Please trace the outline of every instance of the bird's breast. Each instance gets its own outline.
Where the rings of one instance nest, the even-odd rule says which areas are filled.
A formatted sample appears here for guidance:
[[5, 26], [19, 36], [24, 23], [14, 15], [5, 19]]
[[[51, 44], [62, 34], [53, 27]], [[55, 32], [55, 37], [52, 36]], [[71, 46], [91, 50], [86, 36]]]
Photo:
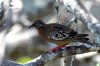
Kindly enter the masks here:
[[54, 43], [60, 46], [66, 45], [74, 41], [70, 39], [61, 40], [57, 40], [49, 39], [48, 37], [47, 41], [50, 42]]

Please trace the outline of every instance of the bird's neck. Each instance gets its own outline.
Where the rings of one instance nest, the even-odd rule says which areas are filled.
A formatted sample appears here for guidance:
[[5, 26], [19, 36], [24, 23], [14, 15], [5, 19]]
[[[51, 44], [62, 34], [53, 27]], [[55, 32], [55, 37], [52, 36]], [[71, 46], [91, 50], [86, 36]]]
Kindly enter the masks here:
[[44, 27], [38, 27], [37, 29], [39, 33], [40, 36], [42, 37], [46, 37], [45, 31]]

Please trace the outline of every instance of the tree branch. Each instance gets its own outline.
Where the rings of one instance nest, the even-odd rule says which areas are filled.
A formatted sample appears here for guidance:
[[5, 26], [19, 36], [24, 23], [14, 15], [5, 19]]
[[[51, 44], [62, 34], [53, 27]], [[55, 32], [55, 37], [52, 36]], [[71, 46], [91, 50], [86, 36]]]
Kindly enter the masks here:
[[[53, 51], [51, 50], [43, 54], [36, 58], [31, 61], [30, 61], [25, 64], [21, 64], [8, 60], [3, 60], [2, 64], [0, 65], [3, 66], [43, 66], [49, 62], [50, 61], [55, 60], [64, 56], [63, 55], [65, 52], [67, 56], [71, 55], [69, 56], [73, 55], [80, 54], [93, 51], [97, 51], [100, 50], [100, 47], [98, 46], [92, 46], [88, 44], [84, 43], [74, 42], [76, 43], [73, 43], [64, 47], [60, 48], [57, 50]], [[72, 46], [72, 44], [73, 44], [73, 45]]]
[[[71, 55], [80, 54], [93, 51], [97, 51], [100, 50], [100, 47], [96, 45], [94, 47], [92, 44], [92, 46], [88, 44], [84, 43], [73, 43], [76, 45], [73, 46], [71, 45], [60, 48], [57, 50], [53, 51], [49, 51], [44, 54], [39, 56], [38, 58], [34, 59], [31, 61], [25, 64], [21, 64], [8, 60], [3, 60], [1, 66], [43, 66], [50, 61], [55, 60], [55, 59], [63, 57], [63, 54], [66, 53], [66, 55]], [[92, 16], [89, 12], [87, 12], [80, 7], [77, 3], [77, 2], [73, 0], [64, 0], [64, 3], [67, 10], [75, 15], [77, 19], [78, 19], [82, 21], [85, 26], [86, 24], [86, 26], [91, 32], [99, 35], [100, 33], [100, 28], [99, 30], [100, 25], [98, 20]], [[67, 2], [69, 1], [70, 3]], [[76, 6], [77, 4], [77, 8]]]
[[[75, 0], [63, 0], [65, 7], [65, 9], [71, 13], [78, 19], [82, 21], [85, 26], [89, 29], [91, 33], [93, 33], [97, 35], [96, 40], [97, 38], [96, 42], [99, 43], [100, 43], [100, 21], [99, 21], [91, 14], [85, 9], [84, 9], [86, 7], [83, 6], [81, 7]], [[83, 7], [84, 7], [83, 9], [82, 7]]]

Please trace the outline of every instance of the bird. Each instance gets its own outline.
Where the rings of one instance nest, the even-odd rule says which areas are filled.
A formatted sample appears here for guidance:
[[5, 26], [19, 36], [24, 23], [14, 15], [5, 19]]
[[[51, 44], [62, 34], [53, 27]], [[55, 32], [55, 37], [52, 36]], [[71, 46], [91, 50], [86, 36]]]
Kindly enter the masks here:
[[83, 43], [89, 40], [89, 38], [87, 38], [88, 34], [80, 34], [76, 31], [67, 26], [61, 24], [53, 23], [47, 24], [45, 23], [41, 20], [35, 20], [34, 23], [29, 26], [28, 27], [28, 28], [32, 28], [33, 27], [37, 29], [39, 33], [40, 37], [41, 37], [47, 41], [53, 43], [57, 44], [59, 46], [64, 46], [69, 44], [73, 42], [83, 42]]

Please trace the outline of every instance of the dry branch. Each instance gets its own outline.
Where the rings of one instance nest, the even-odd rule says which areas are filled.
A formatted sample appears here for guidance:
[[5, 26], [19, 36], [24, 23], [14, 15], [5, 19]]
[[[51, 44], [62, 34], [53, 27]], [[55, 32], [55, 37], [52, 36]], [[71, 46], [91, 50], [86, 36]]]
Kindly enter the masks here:
[[88, 45], [90, 44], [75, 42], [77, 43], [72, 43], [71, 45], [60, 48], [58, 50], [52, 51], [52, 50], [45, 53], [36, 58], [31, 61], [30, 61], [25, 64], [21, 64], [8, 60], [3, 60], [2, 64], [0, 65], [3, 66], [43, 66], [49, 62], [50, 61], [56, 60], [57, 59], [63, 57], [63, 55], [65, 52], [67, 56], [76, 55], [76, 54], [80, 54], [93, 51], [97, 51], [100, 50], [100, 47], [98, 46], [94, 46]]
[[[66, 10], [71, 13], [78, 19], [82, 22], [83, 22], [83, 23], [88, 29], [89, 30], [91, 31], [89, 32], [96, 34], [97, 35], [96, 40], [97, 38], [96, 42], [99, 43], [100, 43], [100, 21], [97, 20], [92, 14], [87, 11], [89, 10], [84, 9], [85, 7], [83, 6], [81, 7], [77, 2], [78, 1], [72, 0], [63, 0], [64, 4]], [[84, 7], [83, 9], [82, 7], [83, 7]]]
[[[3, 60], [2, 64], [0, 65], [3, 66], [43, 66], [48, 63], [48, 62], [56, 59], [59, 58], [63, 57], [63, 54], [66, 53], [66, 55], [71, 55], [80, 54], [93, 51], [97, 51], [100, 50], [100, 47], [98, 45], [94, 44], [94, 47], [92, 44], [92, 46], [88, 44], [84, 43], [77, 43], [73, 46], [68, 46], [57, 49], [59, 50], [53, 51], [49, 51], [44, 54], [39, 56], [38, 58], [34, 59], [31, 61], [25, 64], [21, 64], [8, 60]], [[99, 21], [95, 18], [88, 12], [84, 10], [78, 5], [76, 1], [72, 0], [63, 0], [64, 2], [64, 4], [67, 10], [76, 16], [77, 19], [81, 20], [86, 27], [93, 33], [97, 34], [98, 36], [100, 33], [100, 28], [99, 30], [100, 25]], [[98, 40], [100, 43], [99, 39], [98, 37]]]

